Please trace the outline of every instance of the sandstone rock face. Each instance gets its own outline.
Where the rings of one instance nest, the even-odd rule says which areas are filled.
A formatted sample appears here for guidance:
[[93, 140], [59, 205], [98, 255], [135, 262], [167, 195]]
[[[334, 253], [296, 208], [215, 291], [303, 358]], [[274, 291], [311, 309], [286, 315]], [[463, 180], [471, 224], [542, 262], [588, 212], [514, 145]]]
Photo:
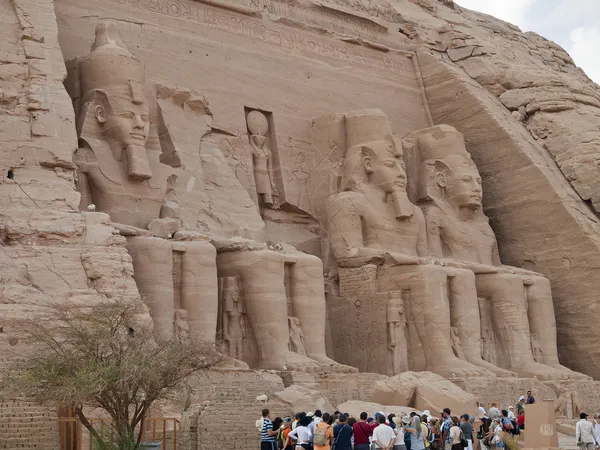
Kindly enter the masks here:
[[372, 397], [373, 401], [385, 405], [398, 405], [409, 406], [420, 411], [429, 410], [434, 416], [443, 409], [447, 407], [457, 414], [466, 414], [474, 415], [476, 408], [475, 397], [451, 382], [438, 375], [428, 372], [406, 372], [390, 378], [378, 381], [375, 385]]
[[[559, 362], [581, 373], [600, 378], [597, 337], [600, 248], [600, 192], [596, 145], [600, 138], [600, 91], [556, 44], [496, 19], [462, 9], [449, 0], [201, 0], [145, 1], [127, 0], [0, 0], [0, 307], [2, 359], [21, 345], [11, 326], [11, 318], [31, 313], [54, 301], [91, 305], [119, 297], [148, 303], [156, 329], [167, 334], [190, 332], [225, 339], [230, 355], [254, 368], [279, 369], [281, 376], [237, 370], [210, 373], [200, 386], [217, 385], [207, 398], [197, 397], [189, 408], [190, 449], [228, 445], [227, 434], [212, 440], [210, 420], [240, 407], [231, 401], [219, 403], [220, 397], [243, 398], [244, 408], [260, 409], [255, 396], [282, 391], [295, 403], [300, 396], [329, 407], [352, 399], [434, 410], [444, 407], [471, 412], [474, 398], [435, 375], [405, 373], [389, 379], [375, 374], [346, 374], [351, 366], [383, 374], [432, 369], [452, 379], [477, 399], [499, 397], [492, 374], [507, 377], [513, 371], [542, 378], [576, 377], [558, 366], [553, 336], [518, 346], [518, 364], [487, 350], [480, 295], [490, 266], [521, 279], [519, 289], [544, 286], [536, 311], [519, 293], [519, 336], [541, 333], [540, 322], [547, 322], [550, 335], [555, 311]], [[446, 124], [464, 135], [464, 145], [481, 178], [483, 212], [491, 221], [482, 232], [497, 239], [499, 257], [485, 268], [462, 265], [431, 261], [422, 236], [433, 229], [420, 212], [420, 172], [408, 149], [411, 132]], [[537, 383], [531, 380], [509, 382], [512, 395], [530, 385], [544, 396], [580, 398], [588, 380]], [[359, 201], [346, 191], [358, 183], [385, 200], [350, 213], [336, 236], [331, 230], [336, 213]], [[120, 55], [123, 71], [82, 64], [96, 48]], [[391, 152], [405, 189], [381, 188], [383, 161]], [[480, 312], [481, 328], [465, 325], [448, 300], [460, 285], [463, 311]], [[140, 130], [144, 143], [133, 147], [106, 120], [107, 116]], [[88, 184], [89, 163], [100, 156], [105, 184]], [[85, 196], [89, 193], [129, 197], [97, 208]], [[364, 232], [385, 229], [386, 239], [356, 238], [359, 221]], [[279, 400], [273, 406], [282, 415], [290, 404]], [[541, 362], [560, 371], [550, 373], [532, 363]], [[393, 227], [380, 226], [389, 212]], [[357, 253], [376, 247], [377, 255]], [[495, 346], [515, 347], [507, 339]]]
[[333, 411], [335, 410], [329, 401], [323, 397], [323, 393], [317, 390], [313, 390], [300, 385], [294, 385], [275, 393], [274, 397], [284, 402], [288, 403], [293, 411], [303, 411], [307, 412], [314, 411], [318, 409], [322, 411]]

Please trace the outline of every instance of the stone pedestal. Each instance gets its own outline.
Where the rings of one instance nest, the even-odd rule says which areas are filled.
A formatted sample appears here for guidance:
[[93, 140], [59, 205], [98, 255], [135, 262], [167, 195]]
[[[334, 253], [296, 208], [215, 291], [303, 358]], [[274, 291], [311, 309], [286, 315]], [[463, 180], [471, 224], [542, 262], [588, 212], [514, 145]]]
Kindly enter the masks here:
[[525, 443], [524, 447], [527, 449], [535, 449], [558, 448], [558, 439], [553, 400], [543, 400], [526, 406], [525, 411]]

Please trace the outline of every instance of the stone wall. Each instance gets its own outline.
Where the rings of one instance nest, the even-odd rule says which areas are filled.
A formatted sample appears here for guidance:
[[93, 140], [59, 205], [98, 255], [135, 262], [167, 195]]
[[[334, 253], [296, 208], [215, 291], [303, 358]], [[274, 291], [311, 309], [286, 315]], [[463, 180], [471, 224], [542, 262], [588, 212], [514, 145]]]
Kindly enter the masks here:
[[12, 400], [0, 400], [0, 449], [7, 450], [18, 449], [59, 450], [58, 424], [56, 410], [49, 408], [44, 408], [22, 400], [14, 399]]

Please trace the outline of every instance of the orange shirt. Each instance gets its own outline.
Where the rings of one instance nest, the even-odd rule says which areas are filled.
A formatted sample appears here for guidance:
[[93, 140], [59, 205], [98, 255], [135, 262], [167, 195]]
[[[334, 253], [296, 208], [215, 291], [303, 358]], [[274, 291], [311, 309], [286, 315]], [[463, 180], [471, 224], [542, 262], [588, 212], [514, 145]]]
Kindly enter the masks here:
[[314, 450], [330, 450], [332, 441], [333, 439], [333, 427], [323, 422], [319, 422], [315, 427], [315, 434], [317, 429], [327, 429], [326, 434], [326, 435], [329, 439], [328, 443], [326, 445], [322, 446], [315, 445], [313, 446]]

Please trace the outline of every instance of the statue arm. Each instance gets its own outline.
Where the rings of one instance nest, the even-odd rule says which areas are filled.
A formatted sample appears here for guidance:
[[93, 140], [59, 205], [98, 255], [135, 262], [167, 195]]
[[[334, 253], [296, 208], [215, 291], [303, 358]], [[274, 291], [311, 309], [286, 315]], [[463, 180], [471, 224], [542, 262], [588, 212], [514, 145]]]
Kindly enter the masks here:
[[417, 253], [420, 257], [424, 257], [431, 256], [431, 252], [428, 244], [428, 240], [426, 222], [422, 211], [416, 206], [414, 206], [415, 216], [419, 224], [419, 232], [417, 242]]
[[226, 340], [228, 340], [229, 324], [229, 316], [227, 312], [225, 312], [222, 317], [223, 317], [223, 338]]
[[382, 249], [369, 248], [364, 245], [362, 214], [358, 205], [350, 196], [338, 195], [328, 200], [327, 207], [330, 241], [338, 264], [348, 267], [358, 267], [370, 263], [379, 264], [385, 262], [399, 265], [427, 263], [423, 258], [412, 256], [392, 253]]
[[443, 258], [443, 250], [441, 238], [441, 229], [442, 227], [441, 218], [431, 210], [426, 212], [425, 219], [425, 225], [428, 248], [431, 253], [436, 257]]
[[267, 168], [273, 196], [274, 195], [277, 195], [277, 191], [275, 185], [273, 172], [272, 153], [269, 147], [266, 149], [267, 157]]

